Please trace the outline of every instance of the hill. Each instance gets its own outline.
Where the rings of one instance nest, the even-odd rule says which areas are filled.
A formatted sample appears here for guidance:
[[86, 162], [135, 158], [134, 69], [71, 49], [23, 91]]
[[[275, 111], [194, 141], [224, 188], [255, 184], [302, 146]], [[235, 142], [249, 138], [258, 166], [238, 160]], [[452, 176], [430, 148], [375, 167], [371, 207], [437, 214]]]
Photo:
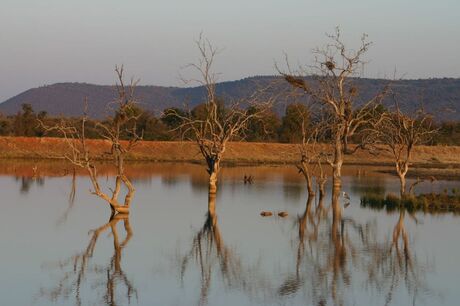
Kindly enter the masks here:
[[[20, 110], [23, 103], [28, 103], [32, 105], [35, 111], [45, 111], [52, 115], [77, 116], [81, 115], [83, 107], [83, 101], [87, 96], [89, 105], [89, 115], [94, 118], [104, 118], [110, 114], [107, 108], [107, 104], [115, 99], [115, 91], [113, 86], [97, 85], [82, 83], [58, 83], [56, 84], [30, 89], [11, 98], [0, 104], [0, 112], [7, 115], [14, 114]], [[392, 87], [400, 98], [400, 102], [405, 110], [411, 111], [417, 108], [422, 100], [426, 110], [434, 115], [437, 120], [444, 121], [460, 121], [460, 79], [444, 78], [442, 79], [400, 80], [393, 82]], [[203, 101], [206, 92], [203, 87], [182, 88], [178, 87], [138, 86], [136, 90], [136, 95], [142, 107], [150, 111], [159, 112], [168, 107], [183, 107], [187, 105], [192, 108]], [[223, 82], [216, 85], [217, 94], [227, 99], [243, 99], [251, 94], [256, 87], [265, 87], [272, 83], [272, 92], [281, 92], [288, 89], [288, 85], [278, 76], [257, 76], [235, 81]], [[356, 83], [359, 89], [361, 101], [364, 101], [377, 93], [389, 81], [381, 79], [356, 79]], [[285, 99], [280, 99], [276, 109], [279, 114], [284, 113]], [[392, 103], [388, 98], [384, 104]]]

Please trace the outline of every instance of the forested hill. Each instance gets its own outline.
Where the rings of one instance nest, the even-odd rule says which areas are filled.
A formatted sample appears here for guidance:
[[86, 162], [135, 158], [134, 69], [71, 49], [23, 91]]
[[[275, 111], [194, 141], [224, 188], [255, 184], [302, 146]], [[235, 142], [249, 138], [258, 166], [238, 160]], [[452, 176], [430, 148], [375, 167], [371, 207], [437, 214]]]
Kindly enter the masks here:
[[[116, 97], [115, 87], [82, 83], [59, 83], [28, 90], [0, 104], [0, 113], [7, 115], [15, 114], [21, 109], [21, 105], [25, 103], [31, 104], [35, 111], [45, 111], [51, 115], [78, 116], [82, 114], [84, 99], [88, 97], [89, 115], [94, 118], [103, 118], [110, 114], [106, 105]], [[401, 104], [406, 111], [411, 111], [417, 109], [422, 101], [426, 111], [432, 113], [438, 121], [460, 121], [460, 79], [444, 78], [441, 79], [401, 80], [392, 82], [392, 89], [398, 94]], [[159, 112], [168, 107], [178, 107], [182, 108], [186, 105], [191, 108], [202, 102], [206, 91], [201, 87], [188, 88], [149, 86], [137, 86], [136, 91], [136, 96], [140, 102], [141, 107], [154, 112]], [[275, 84], [271, 92], [276, 93], [282, 92], [289, 87], [280, 77], [268, 76], [257, 76], [236, 81], [222, 82], [217, 85], [217, 93], [226, 100], [233, 99], [239, 99], [247, 97], [253, 92], [256, 87], [265, 87], [269, 84]], [[376, 79], [356, 79], [356, 83], [359, 90], [359, 99], [363, 101], [371, 97], [387, 84], [388, 80]], [[285, 100], [280, 97], [276, 109], [280, 115], [284, 112]], [[392, 103], [388, 98], [386, 104]]]

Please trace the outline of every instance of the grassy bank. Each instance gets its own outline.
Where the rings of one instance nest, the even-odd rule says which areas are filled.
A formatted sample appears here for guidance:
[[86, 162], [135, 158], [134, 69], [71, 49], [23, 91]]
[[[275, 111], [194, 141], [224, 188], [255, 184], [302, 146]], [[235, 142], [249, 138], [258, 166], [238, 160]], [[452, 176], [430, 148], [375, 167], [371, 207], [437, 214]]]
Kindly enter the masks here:
[[408, 196], [402, 199], [395, 195], [389, 194], [384, 197], [383, 196], [369, 195], [361, 198], [361, 206], [364, 207], [379, 210], [384, 209], [389, 212], [404, 209], [408, 210], [409, 212], [422, 211], [426, 213], [440, 213], [451, 212], [460, 213], [460, 195], [456, 194], [446, 194], [448, 193], [436, 194], [432, 193], [430, 194], [422, 194], [414, 196]]
[[[293, 144], [233, 142], [229, 144], [225, 156], [226, 162], [237, 164], [276, 164], [293, 163], [297, 161], [299, 152], [297, 146]], [[68, 149], [63, 139], [57, 138], [0, 137], [0, 158], [6, 159], [10, 158], [21, 159], [60, 159]], [[202, 158], [194, 142], [167, 142], [143, 141], [138, 143], [126, 159], [133, 161], [157, 161], [180, 162], [201, 162]], [[426, 167], [449, 168], [460, 168], [460, 146], [420, 146], [415, 149], [414, 156], [414, 164]], [[392, 158], [387, 152], [376, 156], [363, 151], [358, 152], [345, 158], [345, 164], [368, 165], [392, 165]], [[103, 160], [109, 158], [110, 144], [103, 140], [88, 140], [88, 144], [95, 158]], [[326, 144], [320, 148], [324, 151], [330, 150]]]

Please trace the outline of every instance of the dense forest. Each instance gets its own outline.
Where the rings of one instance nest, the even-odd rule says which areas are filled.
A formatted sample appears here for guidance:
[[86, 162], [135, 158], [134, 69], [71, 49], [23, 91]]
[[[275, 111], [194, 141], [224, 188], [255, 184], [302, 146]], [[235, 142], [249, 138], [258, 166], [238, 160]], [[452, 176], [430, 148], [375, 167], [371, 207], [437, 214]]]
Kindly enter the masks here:
[[[251, 120], [241, 140], [252, 142], [268, 142], [297, 143], [301, 141], [301, 121], [299, 117], [299, 109], [308, 120], [309, 115], [308, 110], [303, 104], [291, 104], [286, 107], [284, 115], [280, 116], [273, 110], [266, 111], [261, 118]], [[179, 118], [169, 114], [176, 113], [195, 118], [203, 117], [204, 104], [200, 104], [188, 112], [178, 108], [168, 108], [163, 111], [161, 116], [156, 116], [151, 112], [136, 108], [137, 115], [136, 128], [143, 136], [143, 140], [171, 141], [184, 139], [184, 135], [180, 129], [181, 122]], [[45, 111], [35, 112], [30, 104], [23, 104], [21, 110], [14, 115], [6, 115], [0, 114], [0, 136], [50, 137], [63, 137], [60, 133], [45, 130], [44, 126], [52, 126], [64, 118], [48, 115]], [[436, 125], [438, 130], [432, 142], [433, 145], [460, 145], [460, 122], [444, 122]], [[103, 120], [89, 119], [86, 125], [86, 137], [91, 138], [101, 138], [98, 128], [98, 123], [103, 123], [111, 120], [111, 116]], [[80, 118], [65, 118], [67, 120], [73, 121], [75, 126], [79, 125]]]

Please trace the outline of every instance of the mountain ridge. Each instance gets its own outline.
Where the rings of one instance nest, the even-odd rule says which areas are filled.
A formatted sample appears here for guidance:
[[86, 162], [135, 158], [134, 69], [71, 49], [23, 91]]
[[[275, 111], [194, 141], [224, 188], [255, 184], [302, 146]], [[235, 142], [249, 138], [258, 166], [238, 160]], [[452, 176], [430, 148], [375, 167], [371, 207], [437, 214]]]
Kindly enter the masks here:
[[[53, 84], [32, 88], [8, 99], [0, 104], [0, 113], [7, 115], [13, 115], [20, 110], [22, 104], [27, 103], [31, 104], [35, 111], [45, 111], [52, 116], [80, 116], [83, 111], [84, 98], [88, 98], [88, 116], [100, 119], [108, 116], [112, 113], [107, 108], [107, 104], [117, 98], [114, 85], [99, 85], [82, 82], [61, 82]], [[403, 110], [412, 111], [416, 109], [421, 101], [428, 112], [432, 113], [437, 120], [444, 121], [460, 121], [460, 78], [440, 78], [403, 80], [391, 81], [384, 79], [377, 79], [355, 78], [355, 82], [360, 92], [360, 97], [357, 104], [370, 98], [390, 82], [392, 83], [392, 90], [398, 94]], [[144, 109], [157, 113], [168, 107], [183, 107], [187, 105], [191, 108], [204, 101], [206, 91], [202, 86], [192, 87], [158, 86], [154, 85], [136, 85], [135, 95]], [[279, 76], [268, 76], [247, 77], [239, 80], [221, 82], [216, 84], [216, 93], [225, 100], [234, 99], [243, 99], [249, 97], [257, 86], [264, 87], [273, 83], [272, 93], [281, 92], [289, 89], [289, 85]], [[278, 114], [283, 115], [285, 104], [279, 103], [275, 109]], [[389, 98], [383, 103], [387, 105], [392, 103]]]

